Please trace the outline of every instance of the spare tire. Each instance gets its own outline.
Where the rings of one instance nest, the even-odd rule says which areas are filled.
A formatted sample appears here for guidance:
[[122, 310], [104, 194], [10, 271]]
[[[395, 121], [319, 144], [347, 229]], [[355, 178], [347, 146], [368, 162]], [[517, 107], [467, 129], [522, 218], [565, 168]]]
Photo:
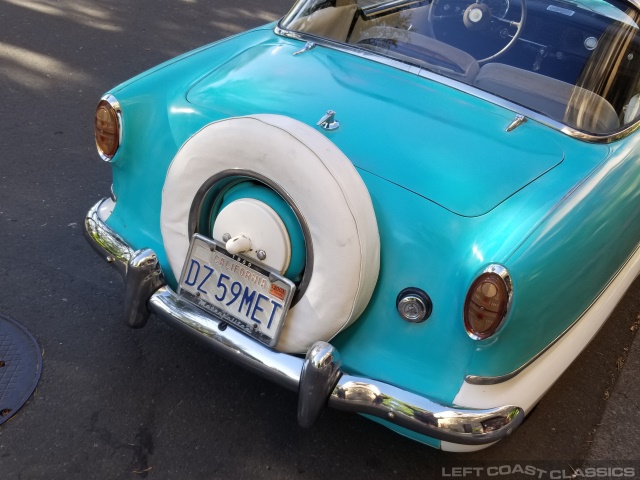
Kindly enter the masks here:
[[226, 172], [242, 171], [243, 175], [256, 178], [280, 193], [295, 212], [305, 233], [307, 249], [306, 284], [302, 295], [288, 312], [276, 349], [293, 353], [305, 353], [315, 341], [330, 339], [357, 319], [369, 302], [377, 280], [379, 268], [379, 237], [375, 215], [369, 194], [360, 176], [348, 158], [320, 132], [292, 118], [276, 115], [254, 115], [245, 117], [235, 117], [215, 122], [204, 127], [184, 143], [169, 167], [162, 194], [161, 229], [166, 253], [174, 275], [179, 278], [186, 258], [193, 229], [189, 220], [194, 208], [194, 201], [207, 183]]

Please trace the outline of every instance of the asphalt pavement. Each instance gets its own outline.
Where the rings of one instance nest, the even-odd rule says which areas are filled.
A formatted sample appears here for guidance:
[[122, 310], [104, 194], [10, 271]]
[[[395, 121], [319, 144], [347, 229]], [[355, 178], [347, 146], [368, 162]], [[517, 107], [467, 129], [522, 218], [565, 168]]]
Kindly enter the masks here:
[[[638, 430], [640, 423], [640, 382], [638, 382], [638, 372], [640, 372], [640, 337], [636, 336], [631, 347], [627, 350], [623, 349], [624, 354], [619, 358], [617, 366], [621, 372], [613, 389], [606, 394], [607, 402], [602, 418], [598, 425], [593, 443], [588, 452], [586, 462], [601, 464], [609, 460], [626, 461], [640, 468], [640, 434]], [[637, 331], [640, 325], [640, 315], [629, 329], [633, 332]], [[640, 476], [640, 470], [636, 473]]]
[[97, 100], [109, 88], [154, 65], [190, 49], [281, 17], [290, 7], [290, 1], [166, 0], [0, 0], [0, 313], [22, 323], [42, 347], [43, 371], [37, 390], [23, 408], [0, 427], [0, 479], [316, 479], [439, 478], [466, 466], [506, 468], [521, 464], [568, 469], [591, 462], [603, 467], [621, 460], [640, 477], [638, 385], [640, 346], [634, 339], [640, 308], [640, 284], [637, 280], [600, 333], [510, 438], [482, 452], [465, 455], [443, 453], [410, 441], [362, 417], [342, 412], [326, 411], [311, 430], [297, 426], [295, 395], [213, 355], [205, 348], [153, 318], [143, 330], [129, 330], [121, 321], [123, 285], [119, 275], [100, 260], [82, 237], [82, 221], [87, 210], [110, 191], [110, 168], [98, 159], [93, 142], [92, 119]]

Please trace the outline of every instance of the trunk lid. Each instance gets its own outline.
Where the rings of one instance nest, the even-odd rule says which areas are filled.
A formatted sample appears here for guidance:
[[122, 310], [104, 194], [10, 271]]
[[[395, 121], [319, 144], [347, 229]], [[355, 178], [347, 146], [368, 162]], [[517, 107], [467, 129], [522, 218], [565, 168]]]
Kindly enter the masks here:
[[283, 113], [313, 126], [329, 109], [337, 111], [336, 118], [341, 125], [337, 131], [324, 132], [351, 160], [355, 166], [414, 192], [459, 215], [478, 216], [488, 212], [509, 197], [562, 162], [565, 154], [553, 137], [559, 133], [532, 120], [508, 133], [505, 128], [516, 118], [514, 112], [437, 82], [356, 56], [319, 46], [300, 55], [293, 56], [303, 45], [281, 39], [249, 48], [212, 71], [193, 86], [187, 94], [188, 102], [233, 116], [261, 113]]

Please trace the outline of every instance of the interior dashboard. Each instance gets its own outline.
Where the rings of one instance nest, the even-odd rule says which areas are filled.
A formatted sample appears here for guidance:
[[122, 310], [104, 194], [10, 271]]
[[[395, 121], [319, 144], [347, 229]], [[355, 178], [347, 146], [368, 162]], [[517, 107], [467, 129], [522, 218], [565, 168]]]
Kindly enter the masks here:
[[[574, 83], [586, 61], [597, 46], [602, 35], [614, 20], [592, 9], [582, 6], [576, 2], [556, 0], [526, 0], [527, 14], [518, 40], [503, 56], [505, 62], [532, 71], [546, 74], [570, 83]], [[521, 0], [478, 0], [489, 8], [492, 18], [491, 26], [483, 31], [471, 31], [464, 26], [462, 19], [464, 12], [472, 2], [468, 0], [434, 0], [432, 4], [432, 27], [434, 37], [469, 53], [478, 59], [485, 58], [499, 51], [515, 35], [517, 28], [512, 24], [521, 20], [522, 4]]]

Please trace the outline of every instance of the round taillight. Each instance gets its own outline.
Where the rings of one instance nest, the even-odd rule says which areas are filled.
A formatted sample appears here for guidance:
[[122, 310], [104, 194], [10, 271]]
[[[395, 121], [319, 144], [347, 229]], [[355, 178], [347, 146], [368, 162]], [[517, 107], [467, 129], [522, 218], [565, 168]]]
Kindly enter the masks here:
[[102, 158], [109, 161], [115, 155], [120, 143], [120, 124], [119, 113], [111, 103], [106, 100], [102, 100], [96, 109], [94, 126], [96, 146]]
[[473, 282], [466, 297], [464, 308], [464, 324], [469, 335], [475, 339], [486, 339], [495, 333], [501, 325], [508, 311], [511, 297], [511, 286], [509, 277], [504, 268], [500, 266], [501, 274], [494, 271], [486, 271]]

